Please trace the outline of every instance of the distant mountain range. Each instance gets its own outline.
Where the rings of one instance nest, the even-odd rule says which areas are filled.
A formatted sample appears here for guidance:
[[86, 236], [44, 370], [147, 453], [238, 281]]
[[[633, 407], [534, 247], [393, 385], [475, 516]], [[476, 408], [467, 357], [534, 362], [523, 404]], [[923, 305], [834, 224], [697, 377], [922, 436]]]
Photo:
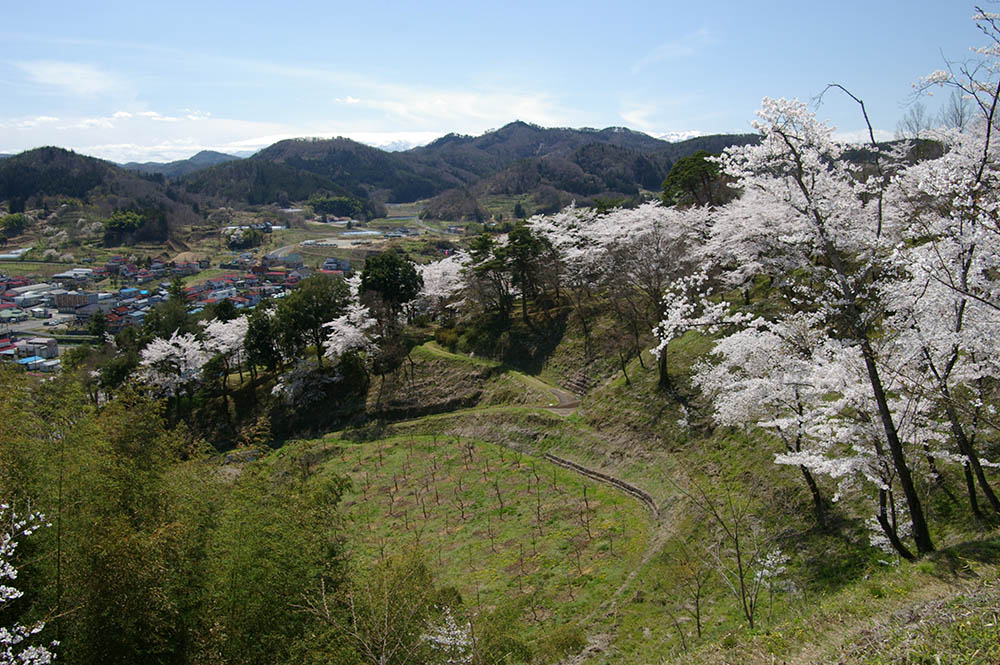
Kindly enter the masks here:
[[[353, 194], [391, 203], [408, 202], [446, 194], [448, 200], [497, 194], [543, 196], [553, 205], [574, 199], [584, 206], [595, 197], [626, 198], [636, 197], [640, 189], [657, 191], [675, 160], [700, 150], [718, 152], [728, 146], [756, 141], [756, 135], [720, 135], [696, 137], [676, 144], [624, 128], [591, 129], [545, 128], [522, 122], [515, 122], [477, 137], [449, 134], [426, 145], [399, 152], [388, 152], [346, 138], [282, 140], [254, 154], [247, 162], [279, 164], [327, 178]], [[228, 162], [191, 177], [227, 182], [236, 178], [237, 162]], [[447, 205], [440, 214], [452, 215]], [[469, 191], [459, 196], [450, 190]]]
[[140, 171], [146, 173], [155, 173], [162, 174], [168, 178], [176, 178], [206, 168], [219, 164], [239, 159], [239, 157], [213, 151], [204, 150], [187, 159], [174, 161], [167, 163], [148, 162], [142, 163], [130, 162], [122, 165], [123, 169]]
[[393, 153], [344, 138], [283, 140], [245, 158], [205, 150], [188, 159], [167, 163], [131, 163], [120, 166], [56, 148], [32, 150], [0, 161], [0, 199], [64, 195], [88, 200], [97, 196], [117, 209], [130, 205], [126, 200], [130, 195], [165, 207], [173, 217], [177, 205], [191, 211], [199, 205], [264, 204], [305, 200], [317, 194], [357, 198], [368, 217], [378, 215], [382, 204], [430, 199], [428, 213], [451, 218], [479, 215], [481, 198], [494, 195], [535, 197], [533, 209], [552, 209], [574, 200], [584, 206], [599, 198], [634, 199], [644, 190], [657, 191], [676, 159], [703, 149], [715, 154], [728, 146], [757, 141], [756, 135], [711, 135], [673, 143], [622, 127], [600, 129], [546, 128], [518, 121], [479, 136], [449, 134], [423, 146]]

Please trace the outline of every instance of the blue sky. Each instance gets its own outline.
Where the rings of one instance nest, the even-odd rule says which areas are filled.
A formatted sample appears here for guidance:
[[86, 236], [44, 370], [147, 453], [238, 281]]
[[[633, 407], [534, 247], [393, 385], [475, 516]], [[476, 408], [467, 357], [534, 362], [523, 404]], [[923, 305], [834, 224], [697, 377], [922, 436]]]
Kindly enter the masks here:
[[[519, 2], [328, 2], [55, 2], [7, 3], [0, 31], [0, 152], [15, 152], [41, 145], [57, 145], [117, 161], [179, 159], [205, 148], [229, 152], [254, 150], [292, 136], [347, 136], [375, 145], [423, 143], [450, 131], [476, 135], [519, 118], [545, 126], [624, 126], [656, 135], [747, 131], [763, 96], [812, 99], [830, 82], [842, 83], [866, 101], [873, 124], [889, 137], [906, 109], [915, 80], [952, 60], [968, 58], [968, 48], [985, 42], [970, 19], [974, 6], [960, 0], [743, 2]], [[827, 96], [816, 112], [851, 137], [864, 127], [855, 106], [842, 96]]]

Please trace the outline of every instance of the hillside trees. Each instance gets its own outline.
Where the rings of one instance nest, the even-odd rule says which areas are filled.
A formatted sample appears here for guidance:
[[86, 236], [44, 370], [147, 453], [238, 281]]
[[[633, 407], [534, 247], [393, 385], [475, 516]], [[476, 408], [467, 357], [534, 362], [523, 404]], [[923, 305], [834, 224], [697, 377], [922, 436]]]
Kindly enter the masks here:
[[423, 285], [423, 279], [410, 259], [394, 251], [386, 251], [366, 258], [361, 277], [360, 291], [363, 299], [370, 293], [378, 296], [379, 300], [387, 306], [393, 315], [398, 316], [402, 310], [403, 305], [413, 300], [419, 293]]
[[662, 185], [662, 199], [665, 204], [714, 205], [724, 203], [732, 197], [732, 193], [727, 190], [717, 163], [710, 159], [711, 155], [706, 151], [700, 150], [675, 162]]
[[129, 244], [139, 241], [163, 242], [167, 240], [169, 229], [166, 207], [162, 203], [151, 199], [140, 198], [135, 201], [135, 208], [115, 211], [104, 223], [104, 242], [106, 246]]
[[276, 311], [282, 346], [287, 356], [294, 357], [308, 344], [313, 346], [318, 363], [321, 367], [325, 348], [326, 334], [324, 324], [341, 314], [349, 301], [349, 290], [342, 279], [331, 279], [324, 275], [314, 275], [302, 280], [298, 286], [279, 302]]
[[290, 455], [276, 459], [272, 465], [253, 465], [244, 470], [238, 482], [225, 495], [205, 544], [204, 620], [211, 628], [200, 635], [202, 652], [218, 654], [216, 662], [265, 664], [289, 662], [292, 650], [317, 650], [327, 645], [318, 644], [313, 618], [299, 609], [305, 597], [316, 587], [338, 592], [347, 579], [338, 506], [346, 484], [337, 476], [313, 477], [306, 464]]
[[[294, 454], [281, 454], [265, 463], [250, 461], [259, 451], [246, 451], [221, 474], [220, 460], [201, 459], [204, 442], [192, 441], [185, 427], [168, 429], [156, 401], [125, 389], [98, 409], [91, 406], [72, 375], [32, 386], [20, 374], [0, 373], [8, 415], [19, 415], [19, 423], [0, 422], [0, 475], [5, 496], [24, 506], [27, 495], [53, 526], [21, 539], [17, 561], [10, 558], [4, 531], [0, 531], [0, 577], [16, 566], [23, 595], [15, 600], [0, 583], [0, 603], [7, 634], [0, 630], [0, 663], [46, 663], [47, 659], [32, 660], [24, 654], [42, 655], [41, 645], [58, 638], [60, 656], [76, 663], [253, 663], [261, 665], [303, 661], [289, 655], [318, 649], [316, 621], [296, 608], [311, 589], [320, 586], [337, 593], [346, 580], [339, 505], [345, 481], [329, 473], [318, 474]], [[32, 632], [41, 619], [47, 624], [28, 641], [4, 644], [4, 637], [17, 637], [19, 625]], [[14, 654], [31, 643], [37, 650], [24, 649], [20, 659], [3, 660], [4, 648], [12, 645]], [[333, 635], [330, 643], [344, 642], [342, 636]], [[3, 507], [4, 525], [11, 514]]]
[[[873, 520], [899, 556], [913, 558], [904, 542], [908, 533], [920, 555], [934, 550], [917, 485], [919, 463], [926, 463], [929, 477], [940, 479], [936, 464], [957, 461], [964, 467], [971, 510], [980, 515], [976, 494], [980, 491], [995, 514], [998, 500], [980, 458], [982, 430], [988, 419], [990, 382], [998, 375], [993, 353], [982, 345], [1000, 322], [995, 302], [996, 209], [996, 165], [990, 148], [993, 104], [982, 104], [980, 123], [940, 135], [945, 155], [912, 165], [873, 144], [874, 166], [854, 166], [842, 157], [845, 149], [800, 103], [766, 99], [760, 114], [761, 145], [728, 150], [719, 162], [744, 191], [743, 197], [712, 214], [710, 238], [702, 254], [723, 287], [744, 289], [763, 277], [770, 286], [764, 298], [744, 300], [743, 308], [756, 319], [716, 343], [716, 367], [703, 367], [696, 381], [714, 397], [719, 422], [750, 422], [776, 432], [788, 448], [775, 461], [839, 479], [841, 491], [867, 486], [877, 506]], [[818, 509], [822, 501], [807, 476]]]
[[529, 327], [534, 326], [528, 316], [528, 300], [550, 295], [558, 297], [559, 289], [558, 258], [546, 237], [535, 230], [530, 223], [519, 223], [506, 236], [498, 238], [486, 233], [476, 238], [470, 247], [468, 260], [465, 265], [465, 276], [469, 292], [484, 311], [494, 313], [501, 324], [506, 325], [509, 321], [516, 300], [520, 299], [522, 318]]
[[547, 249], [544, 239], [532, 233], [529, 227], [519, 223], [508, 235], [508, 241], [503, 251], [508, 263], [513, 286], [517, 288], [520, 294], [522, 317], [525, 323], [531, 326], [531, 322], [528, 316], [528, 300], [536, 298], [540, 293], [542, 286], [541, 278], [543, 273], [541, 260]]
[[868, 433], [879, 457], [890, 460], [895, 483], [903, 495], [914, 542], [920, 554], [934, 549], [901, 429], [900, 416], [884, 378], [886, 358], [881, 355], [882, 324], [887, 311], [885, 296], [894, 273], [891, 258], [898, 236], [883, 201], [887, 180], [881, 171], [864, 173], [841, 158], [844, 147], [833, 140], [831, 130], [815, 120], [802, 103], [766, 99], [759, 114], [760, 145], [727, 150], [720, 162], [745, 194], [715, 217], [705, 255], [720, 272], [719, 280], [729, 288], [742, 288], [759, 273], [783, 280], [794, 274], [795, 282], [777, 314], [779, 322], [799, 313], [816, 312], [811, 324], [822, 338], [840, 343], [840, 358], [849, 363], [855, 359], [864, 365], [867, 403], [855, 403], [878, 429]]
[[[616, 209], [604, 214], [570, 208], [554, 216], [532, 218], [529, 223], [534, 232], [542, 237], [558, 256], [562, 277], [570, 287], [585, 335], [589, 339], [589, 323], [587, 319], [587, 304], [602, 293], [606, 294], [624, 331], [628, 331], [631, 340], [627, 352], [628, 358], [638, 354], [644, 335], [665, 317], [664, 297], [675, 281], [692, 273], [696, 259], [691, 249], [705, 234], [707, 212], [700, 207], [670, 208], [654, 203], [648, 203], [632, 209]], [[660, 354], [660, 383], [666, 385], [665, 355]]]
[[6, 237], [13, 237], [19, 235], [24, 232], [31, 220], [22, 212], [17, 212], [6, 215], [0, 220], [0, 232]]
[[309, 204], [315, 213], [321, 215], [334, 215], [340, 217], [356, 217], [362, 213], [362, 205], [359, 200], [345, 196], [314, 196], [309, 199]]
[[497, 240], [488, 234], [482, 234], [472, 241], [469, 253], [470, 259], [466, 274], [470, 291], [483, 310], [496, 313], [501, 322], [508, 322], [514, 301], [513, 286], [506, 261], [506, 256]]
[[187, 333], [194, 333], [197, 329], [194, 321], [187, 311], [187, 300], [182, 280], [175, 278], [170, 285], [168, 298], [151, 309], [143, 324], [143, 333], [151, 337], [169, 338], [174, 332]]
[[278, 372], [283, 362], [280, 347], [280, 331], [274, 307], [259, 306], [249, 315], [245, 344], [248, 366], [252, 376], [255, 376], [256, 367], [260, 366], [268, 368], [272, 372]]
[[[365, 350], [363, 339], [378, 340], [377, 352], [368, 357], [377, 373], [382, 377], [397, 370], [409, 353], [409, 346], [404, 337], [403, 330], [407, 317], [403, 316], [404, 308], [416, 298], [423, 286], [423, 276], [409, 258], [393, 250], [367, 257], [357, 288], [358, 306], [350, 306], [348, 313], [331, 324], [331, 340], [338, 346], [355, 346], [359, 350]], [[370, 350], [376, 350], [373, 341]]]
[[468, 260], [468, 256], [463, 252], [455, 252], [441, 260], [428, 264], [422, 265], [417, 268], [423, 282], [418, 298], [425, 302], [432, 315], [439, 315], [445, 311], [448, 300], [459, 293], [464, 287], [464, 282], [462, 276], [463, 264]]

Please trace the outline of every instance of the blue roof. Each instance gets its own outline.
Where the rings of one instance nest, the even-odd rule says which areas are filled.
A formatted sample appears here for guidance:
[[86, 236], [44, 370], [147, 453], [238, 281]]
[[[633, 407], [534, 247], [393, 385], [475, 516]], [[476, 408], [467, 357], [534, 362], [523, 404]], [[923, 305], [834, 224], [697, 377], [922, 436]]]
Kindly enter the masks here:
[[45, 359], [39, 356], [32, 356], [27, 358], [19, 359], [17, 362], [20, 364], [25, 365], [43, 361]]

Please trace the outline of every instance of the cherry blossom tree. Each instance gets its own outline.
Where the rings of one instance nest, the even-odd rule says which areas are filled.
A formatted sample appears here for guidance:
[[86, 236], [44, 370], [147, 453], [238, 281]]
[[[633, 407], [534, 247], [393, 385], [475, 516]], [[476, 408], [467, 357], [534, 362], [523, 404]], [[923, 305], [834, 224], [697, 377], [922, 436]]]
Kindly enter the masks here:
[[141, 379], [154, 387], [157, 391], [166, 396], [176, 396], [183, 389], [190, 389], [201, 377], [201, 371], [208, 357], [199, 340], [191, 333], [179, 334], [176, 330], [169, 339], [155, 338], [142, 350], [139, 369]]
[[[604, 214], [588, 210], [567, 209], [554, 216], [532, 218], [528, 223], [559, 255], [567, 284], [571, 288], [586, 338], [590, 335], [585, 311], [587, 302], [597, 291], [606, 293], [619, 319], [632, 336], [632, 353], [637, 353], [641, 343], [641, 336], [665, 317], [664, 296], [674, 281], [694, 271], [694, 255], [691, 249], [703, 235], [706, 228], [708, 209], [696, 207], [682, 209], [664, 206], [659, 203], [648, 203], [633, 209], [616, 209]], [[665, 384], [665, 366], [661, 366], [661, 382]]]
[[[719, 339], [713, 350], [714, 362], [703, 362], [696, 370], [694, 381], [713, 402], [716, 421], [723, 425], [752, 426], [772, 432], [782, 443], [785, 450], [775, 455], [775, 463], [797, 467], [809, 488], [820, 524], [824, 521], [826, 504], [814, 476], [826, 475], [838, 482], [834, 502], [848, 496], [854, 503], [867, 501], [874, 514], [871, 525], [876, 531], [873, 544], [885, 544], [905, 559], [915, 558], [902, 541], [911, 528], [904, 522], [905, 507], [899, 504], [896, 493], [896, 471], [870, 395], [870, 387], [863, 359], [854, 346], [829, 337], [819, 315], [802, 312], [773, 323], [759, 318], [742, 329]], [[928, 411], [929, 402], [917, 396], [900, 396], [889, 399], [892, 415], [902, 438], [916, 445], [932, 445], [943, 433]]]
[[458, 295], [464, 288], [465, 284], [462, 272], [463, 266], [468, 260], [468, 255], [463, 252], [455, 252], [442, 260], [416, 267], [423, 281], [423, 286], [418, 296], [434, 314], [439, 314], [445, 310], [447, 302]]
[[[773, 432], [783, 445], [785, 453], [815, 453], [826, 442], [815, 439], [816, 412], [824, 397], [812, 380], [814, 350], [819, 346], [807, 315], [800, 316], [777, 327], [761, 320], [720, 340], [712, 350], [716, 363], [702, 363], [696, 370], [694, 382], [704, 394], [712, 399], [716, 423], [729, 426], [756, 426]], [[809, 465], [797, 464], [812, 497], [818, 522], [823, 525], [826, 520], [826, 504]]]
[[229, 362], [240, 362], [248, 327], [248, 319], [245, 315], [240, 317], [225, 321], [214, 319], [204, 324], [204, 329], [202, 335], [202, 344], [207, 354], [223, 356]]
[[440, 623], [432, 626], [423, 636], [424, 641], [443, 658], [442, 665], [471, 665], [473, 658], [474, 637], [471, 623], [467, 622], [461, 623], [456, 619], [451, 609], [447, 606], [443, 609]]
[[347, 306], [347, 312], [324, 325], [329, 332], [326, 341], [326, 348], [325, 355], [336, 363], [346, 355], [350, 353], [373, 352], [377, 350], [377, 321], [371, 316], [367, 307], [358, 303], [352, 303]]
[[[989, 422], [993, 406], [986, 404], [985, 387], [1000, 369], [991, 341], [1000, 322], [1000, 282], [997, 278], [1000, 258], [1000, 166], [996, 157], [997, 111], [1000, 100], [1000, 15], [977, 9], [973, 18], [990, 43], [973, 49], [975, 57], [934, 72], [916, 85], [921, 92], [937, 87], [948, 88], [972, 109], [970, 116], [960, 127], [930, 133], [942, 146], [943, 156], [908, 167], [894, 182], [889, 203], [904, 212], [899, 261], [904, 277], [893, 291], [893, 327], [901, 332], [899, 340], [900, 376], [909, 392], [930, 396], [942, 414], [956, 451], [952, 457], [963, 465], [971, 508], [980, 517], [976, 484], [995, 514], [1000, 514], [1000, 501], [987, 478], [977, 439]], [[948, 460], [947, 450], [938, 456]]]
[[249, 325], [249, 319], [245, 315], [226, 321], [216, 319], [203, 323], [203, 327], [201, 343], [209, 362], [214, 362], [218, 371], [219, 384], [225, 401], [229, 402], [229, 377], [234, 365], [238, 370], [242, 383], [242, 362]]
[[812, 325], [821, 338], [839, 346], [836, 357], [859, 361], [864, 371], [862, 389], [843, 396], [863, 403], [862, 413], [868, 413], [876, 427], [869, 430], [869, 439], [891, 459], [892, 481], [901, 489], [914, 543], [921, 554], [934, 549], [908, 456], [908, 443], [901, 434], [899, 414], [894, 411], [884, 375], [887, 367], [880, 345], [887, 311], [886, 292], [895, 282], [893, 254], [900, 240], [899, 219], [883, 204], [889, 176], [883, 164], [874, 169], [843, 159], [846, 146], [833, 140], [832, 129], [819, 122], [802, 102], [765, 99], [755, 125], [761, 136], [760, 144], [727, 149], [719, 161], [744, 196], [712, 214], [710, 235], [700, 254], [717, 274], [722, 287], [746, 289], [758, 275], [785, 282], [786, 288], [775, 290], [779, 303], [766, 303], [769, 317], [778, 321], [805, 312], [814, 314]]
[[[20, 538], [28, 537], [40, 528], [48, 526], [42, 514], [35, 512], [19, 516], [7, 503], [0, 503], [0, 524], [3, 528], [0, 532], [0, 611], [23, 595], [22, 591], [5, 583], [17, 579], [18, 571], [14, 564], [14, 557]], [[59, 644], [53, 641], [47, 646], [32, 645], [27, 643], [44, 628], [44, 623], [38, 622], [28, 626], [18, 623], [7, 626], [0, 626], [0, 665], [46, 665], [55, 659], [54, 648]]]

